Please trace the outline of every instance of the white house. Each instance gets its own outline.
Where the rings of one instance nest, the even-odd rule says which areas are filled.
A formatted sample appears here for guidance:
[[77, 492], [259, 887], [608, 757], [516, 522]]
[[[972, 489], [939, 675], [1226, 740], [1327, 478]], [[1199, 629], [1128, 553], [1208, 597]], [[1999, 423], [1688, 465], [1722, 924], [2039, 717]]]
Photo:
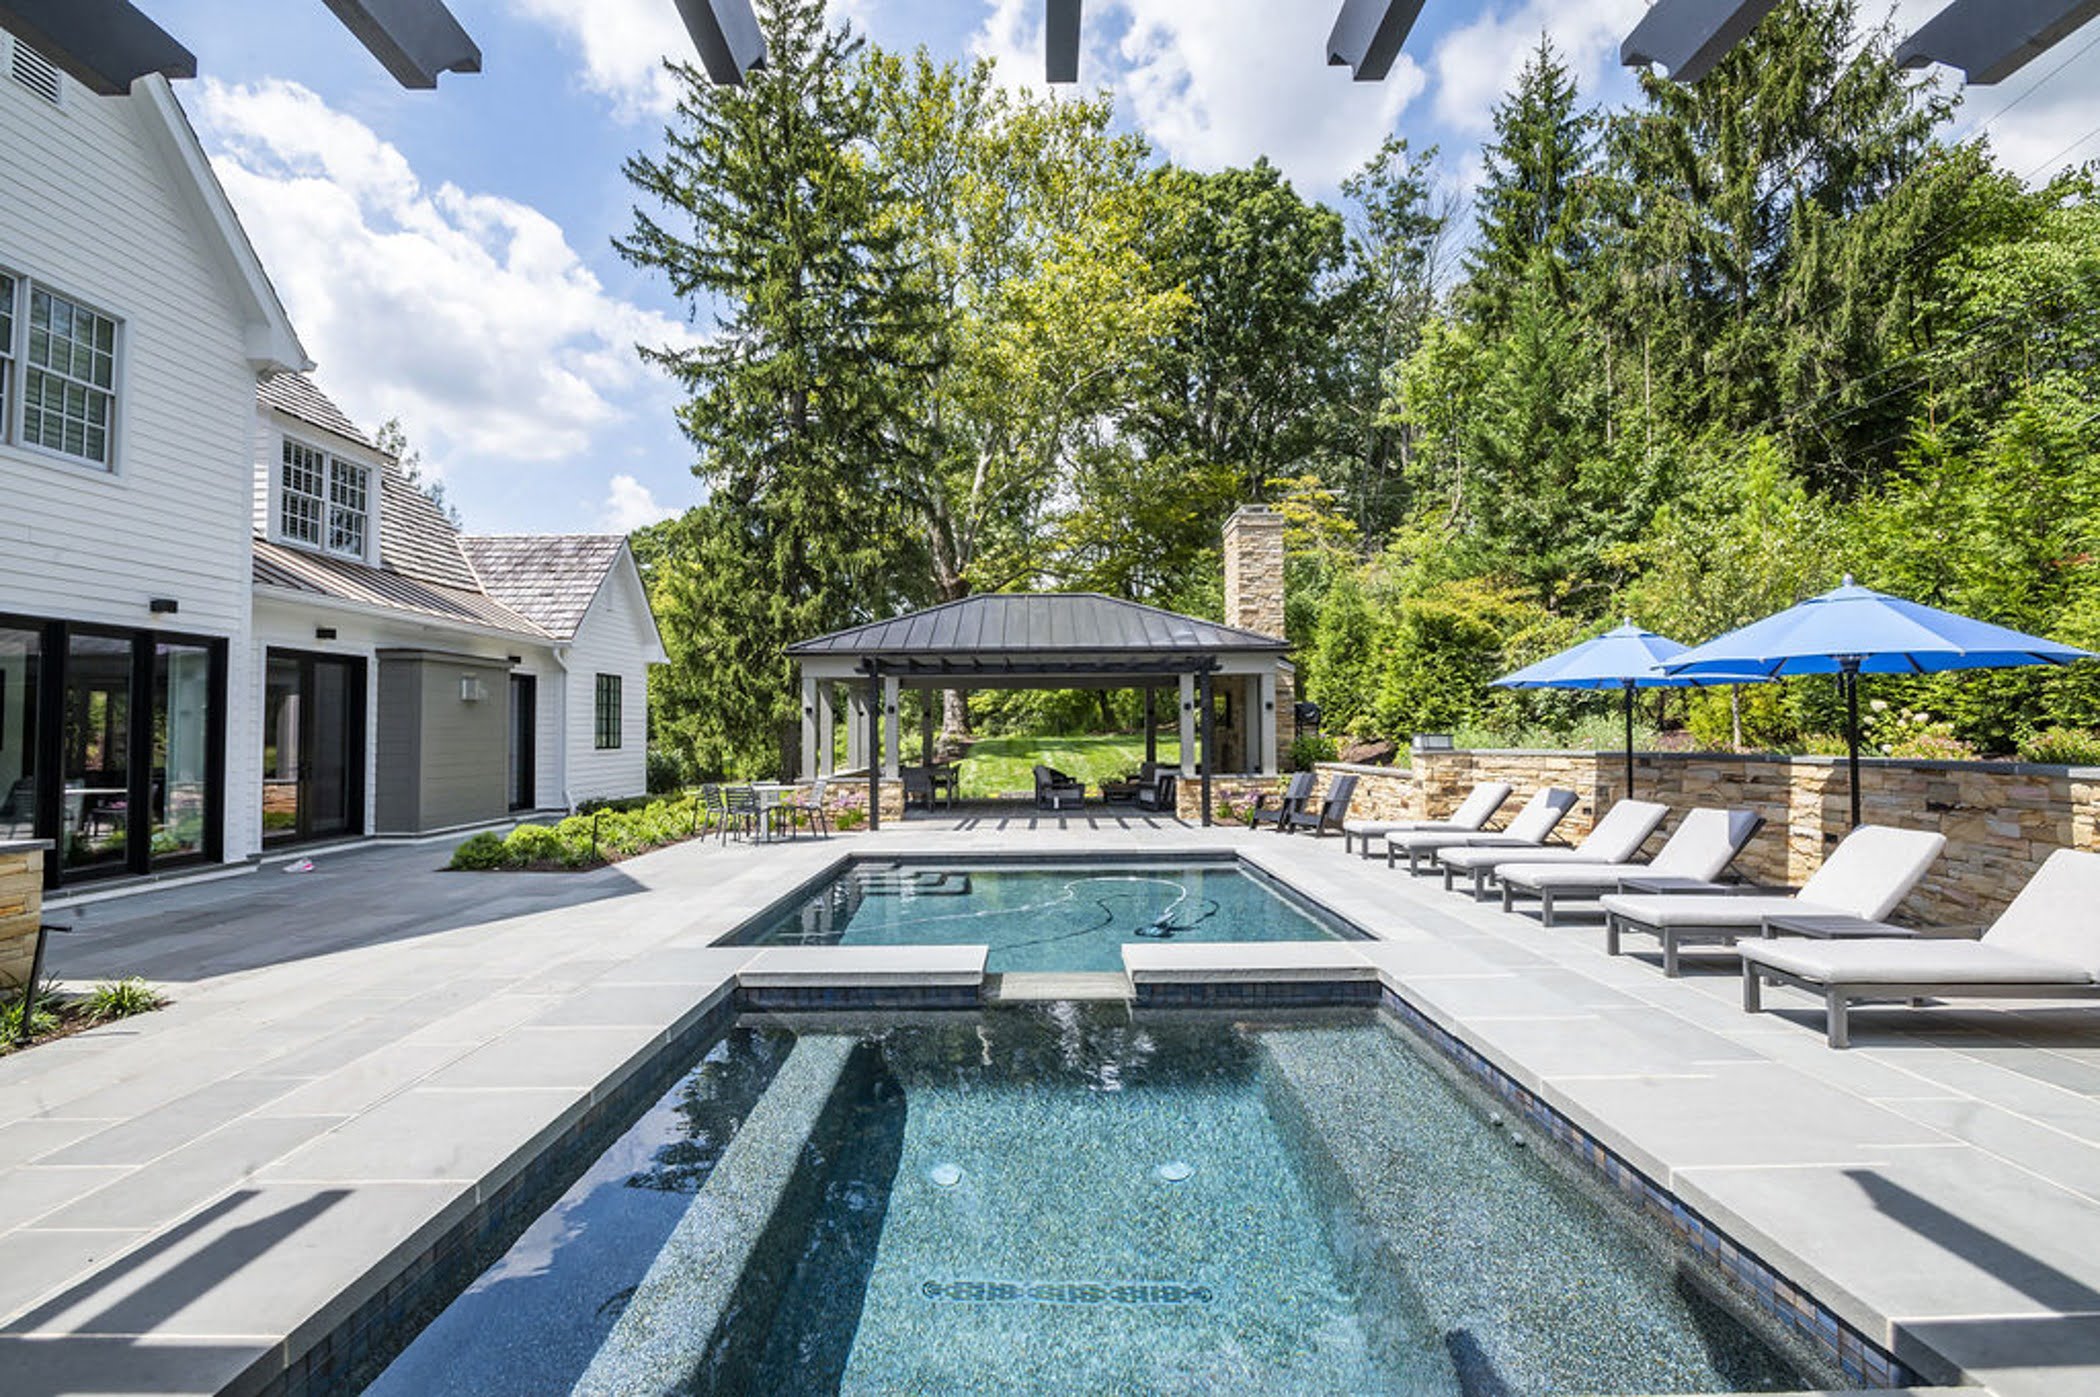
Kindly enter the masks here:
[[[165, 79], [145, 77], [124, 97], [97, 97], [0, 30], [0, 836], [52, 839], [46, 879], [55, 887], [246, 858], [279, 841], [432, 831], [644, 788], [646, 664], [663, 656], [632, 557], [619, 537], [466, 540], [303, 375], [312, 365]], [[483, 549], [492, 582], [485, 587], [469, 549]]]
[[255, 636], [260, 797], [245, 833], [248, 847], [364, 833], [403, 834], [465, 827], [533, 807], [565, 808], [591, 797], [636, 795], [646, 788], [646, 668], [665, 656], [631, 551], [621, 535], [465, 536], [303, 375], [284, 375], [259, 389], [254, 554]]

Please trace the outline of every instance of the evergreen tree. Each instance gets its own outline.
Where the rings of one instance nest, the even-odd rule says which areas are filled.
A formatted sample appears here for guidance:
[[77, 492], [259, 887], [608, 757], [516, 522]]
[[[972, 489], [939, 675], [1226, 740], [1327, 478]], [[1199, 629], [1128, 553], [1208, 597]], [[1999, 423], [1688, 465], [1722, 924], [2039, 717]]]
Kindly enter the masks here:
[[1469, 313], [1487, 325], [1503, 324], [1535, 261], [1543, 261], [1552, 293], [1566, 298], [1571, 275], [1588, 248], [1586, 186], [1595, 148], [1600, 118], [1581, 104], [1575, 79], [1544, 34], [1520, 73], [1514, 90], [1493, 110], [1495, 136], [1485, 149], [1486, 178], [1478, 194], [1477, 244], [1467, 259]]
[[658, 560], [656, 600], [673, 661], [659, 688], [662, 722], [704, 772], [764, 773], [787, 765], [800, 707], [784, 645], [893, 608], [899, 579], [916, 576], [893, 486], [918, 452], [907, 395], [927, 377], [925, 284], [907, 268], [891, 192], [867, 153], [874, 126], [870, 88], [855, 63], [859, 40], [825, 24], [822, 0], [780, 0], [762, 7], [768, 60], [743, 89], [710, 86], [690, 65], [679, 70], [683, 96], [661, 157], [633, 156], [625, 167], [630, 182], [671, 220], [638, 206], [633, 231], [616, 245], [629, 261], [662, 274], [678, 297], [717, 308], [717, 330], [696, 345], [642, 351], [688, 391], [678, 417], [700, 455], [694, 468], [712, 491]]

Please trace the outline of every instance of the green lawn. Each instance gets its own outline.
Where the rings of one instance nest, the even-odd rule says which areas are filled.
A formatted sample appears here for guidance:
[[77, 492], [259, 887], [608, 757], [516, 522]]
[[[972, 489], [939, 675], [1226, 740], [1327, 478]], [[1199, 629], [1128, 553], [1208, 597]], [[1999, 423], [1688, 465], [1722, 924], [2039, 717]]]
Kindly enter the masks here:
[[[978, 740], [971, 745], [968, 756], [960, 765], [960, 794], [963, 799], [984, 799], [1010, 793], [1033, 794], [1032, 767], [1039, 763], [1055, 767], [1086, 783], [1091, 790], [1104, 780], [1114, 780], [1137, 772], [1145, 758], [1143, 734], [1107, 734], [1063, 737], [1012, 737]], [[1170, 764], [1178, 761], [1178, 739], [1162, 735], [1158, 743], [1158, 760]]]

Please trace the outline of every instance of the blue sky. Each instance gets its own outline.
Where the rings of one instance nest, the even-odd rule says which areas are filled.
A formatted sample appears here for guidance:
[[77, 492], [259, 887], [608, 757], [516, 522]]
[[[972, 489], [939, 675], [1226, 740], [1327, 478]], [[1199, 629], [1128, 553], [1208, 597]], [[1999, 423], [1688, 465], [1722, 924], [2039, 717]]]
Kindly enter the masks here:
[[[319, 367], [316, 379], [363, 424], [397, 414], [476, 532], [629, 528], [700, 499], [669, 387], [631, 349], [702, 332], [655, 282], [623, 264], [609, 244], [631, 221], [622, 159], [658, 145], [671, 97], [657, 55], [689, 52], [671, 0], [452, 0], [485, 56], [482, 75], [446, 75], [436, 93], [401, 91], [317, 0], [149, 0], [148, 11], [200, 56], [200, 80], [177, 87]], [[1320, 55], [1335, 4], [1275, 0], [1091, 0], [1081, 82], [1114, 89], [1122, 118], [1170, 158], [1205, 169], [1271, 157], [1305, 193], [1324, 198], [1391, 130], [1443, 150], [1445, 178], [1460, 196], [1473, 183], [1492, 105], [1541, 31], [1554, 35], [1589, 93], [1612, 101], [1631, 90], [1614, 54], [1646, 0], [1431, 0], [1387, 83], [1355, 86]], [[882, 46], [997, 58], [1004, 81], [1039, 79], [1041, 0], [833, 0], [835, 10]], [[2014, 169], [2027, 172], [2100, 123], [2100, 55], [2088, 50], [2060, 69], [2055, 55], [1971, 104]], [[1895, 0], [1901, 19], [1930, 8], [1931, 0]]]

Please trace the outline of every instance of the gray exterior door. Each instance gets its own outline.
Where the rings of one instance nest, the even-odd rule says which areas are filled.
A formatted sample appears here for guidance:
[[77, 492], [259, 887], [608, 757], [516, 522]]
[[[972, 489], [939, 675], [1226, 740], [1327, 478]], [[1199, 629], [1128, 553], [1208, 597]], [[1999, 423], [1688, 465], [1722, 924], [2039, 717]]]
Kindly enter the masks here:
[[508, 788], [509, 808], [514, 811], [533, 808], [536, 803], [535, 780], [536, 758], [536, 676], [513, 673], [510, 677], [509, 769]]

